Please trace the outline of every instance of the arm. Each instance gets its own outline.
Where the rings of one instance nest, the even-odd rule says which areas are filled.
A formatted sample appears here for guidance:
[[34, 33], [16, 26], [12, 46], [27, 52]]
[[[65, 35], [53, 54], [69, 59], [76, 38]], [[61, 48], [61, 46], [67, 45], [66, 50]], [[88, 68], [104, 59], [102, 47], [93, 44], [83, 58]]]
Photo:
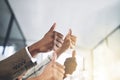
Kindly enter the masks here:
[[[67, 34], [61, 47], [59, 48], [55, 51], [57, 55], [57, 58], [64, 52], [73, 45], [75, 45], [76, 41], [76, 36], [72, 35], [72, 31], [70, 29], [68, 33], [69, 34]], [[49, 55], [51, 56], [48, 56], [45, 60], [40, 63], [40, 65], [38, 65], [34, 68], [36, 68], [35, 72], [38, 74], [40, 74], [44, 68], [44, 66], [50, 62], [51, 61], [51, 57], [53, 56]], [[34, 73], [33, 71], [35, 70], [31, 69], [33, 70], [31, 70], [33, 73], [28, 74], [30, 75]], [[34, 76], [33, 74], [32, 76]]]
[[21, 50], [17, 52], [13, 55], [4, 60], [0, 61], [0, 79], [5, 80], [10, 80], [11, 79], [12, 80], [16, 78], [20, 75], [25, 71], [34, 66], [35, 65], [37, 64], [35, 63], [33, 63], [30, 58], [27, 54], [26, 50], [25, 49], [24, 47], [22, 50], [21, 48]]
[[35, 77], [27, 79], [28, 80], [63, 80], [64, 70], [64, 66], [56, 62], [55, 61], [56, 57], [55, 59], [55, 54], [54, 54], [50, 63], [46, 66], [45, 67], [42, 73]]
[[38, 64], [28, 71], [27, 72], [24, 76], [23, 80], [24, 78], [26, 80], [28, 78], [35, 77], [37, 75], [41, 74], [47, 64], [48, 65], [50, 63], [52, 55], [51, 57], [51, 55], [49, 56], [44, 60]]
[[63, 40], [63, 35], [61, 33], [54, 31], [55, 27], [56, 27], [56, 23], [54, 23], [52, 27], [50, 29], [45, 35], [42, 39], [32, 45], [28, 47], [29, 52], [31, 53], [32, 57], [34, 57], [41, 52], [48, 52], [52, 50], [56, 51], [56, 50], [62, 46]]
[[[31, 60], [31, 59], [28, 55], [25, 49], [23, 49], [17, 52], [13, 55], [6, 59], [2, 61], [0, 61], [0, 79], [5, 80], [12, 80], [20, 75], [25, 71], [26, 71], [30, 68], [34, 66], [34, 64]], [[63, 35], [55, 31], [54, 30], [54, 29], [56, 25], [57, 24], [53, 24], [53, 25], [50, 29], [45, 35], [42, 39], [30, 46], [28, 46], [28, 49], [32, 57], [35, 57], [38, 53], [42, 52], [46, 52], [50, 51], [54, 49], [55, 50], [60, 47], [61, 47], [61, 45], [63, 41]]]

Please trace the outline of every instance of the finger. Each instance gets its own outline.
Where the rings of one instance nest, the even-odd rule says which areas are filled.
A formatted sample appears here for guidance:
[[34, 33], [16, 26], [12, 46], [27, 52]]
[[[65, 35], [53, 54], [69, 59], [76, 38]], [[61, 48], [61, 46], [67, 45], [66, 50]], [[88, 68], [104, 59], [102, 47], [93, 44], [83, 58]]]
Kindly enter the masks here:
[[56, 65], [63, 69], [65, 69], [65, 66], [61, 65], [60, 63], [56, 62]]
[[70, 40], [71, 43], [71, 41], [70, 37], [72, 33], [72, 30], [70, 28], [69, 31], [66, 36], [65, 39], [66, 39]]
[[56, 48], [56, 41], [57, 35], [54, 31], [54, 44], [53, 49], [55, 52]]
[[62, 47], [62, 43], [56, 41], [56, 45], [54, 45], [58, 48]]
[[71, 42], [71, 46], [75, 46], [76, 44], [76, 36], [72, 35], [70, 37]]
[[62, 44], [63, 44], [64, 40], [62, 39], [64, 38], [56, 37], [56, 42], [58, 42]]
[[72, 35], [72, 31], [73, 30], [69, 29], [69, 34]]
[[54, 72], [55, 79], [53, 80], [63, 80], [64, 73], [62, 73], [57, 69], [55, 67], [53, 74]]
[[76, 41], [72, 41], [71, 39], [71, 45], [75, 46], [76, 45]]
[[[60, 41], [56, 40], [54, 44], [54, 46], [53, 50], [56, 51], [58, 50], [56, 49], [60, 49], [58, 48], [62, 47], [63, 43], [63, 41], [58, 40]], [[67, 43], [66, 44], [67, 46]]]
[[62, 64], [56, 63], [55, 67], [54, 65], [54, 69], [55, 69], [60, 73], [64, 74], [65, 73], [64, 68], [65, 70], [64, 66], [60, 65]]
[[72, 55], [72, 57], [75, 57], [76, 56], [76, 52], [77, 51], [73, 50]]
[[55, 65], [53, 68], [58, 71], [56, 72], [59, 73], [64, 74], [65, 73], [64, 69], [61, 68]]
[[66, 36], [66, 38], [70, 38], [68, 37], [72, 34], [72, 30], [70, 28]]
[[64, 36], [62, 36], [64, 35], [56, 31], [54, 31], [54, 34], [57, 34], [54, 36], [57, 36], [63, 39]]
[[72, 35], [70, 37], [71, 41], [72, 41], [76, 42], [77, 38], [76, 36]]
[[50, 29], [49, 32], [53, 32], [55, 30], [56, 24], [55, 22]]
[[62, 34], [55, 31], [54, 32], [54, 47], [53, 48], [55, 52], [60, 46], [61, 48], [63, 41], [64, 43], [63, 39], [63, 35]]

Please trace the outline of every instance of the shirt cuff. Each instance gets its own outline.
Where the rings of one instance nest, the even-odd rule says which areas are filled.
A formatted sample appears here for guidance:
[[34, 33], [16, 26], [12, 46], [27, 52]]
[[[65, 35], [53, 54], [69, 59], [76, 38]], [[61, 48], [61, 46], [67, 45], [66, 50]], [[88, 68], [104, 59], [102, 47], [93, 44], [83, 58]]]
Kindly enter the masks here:
[[25, 49], [28, 55], [33, 63], [37, 62], [37, 59], [32, 57], [28, 49], [28, 47], [25, 47]]

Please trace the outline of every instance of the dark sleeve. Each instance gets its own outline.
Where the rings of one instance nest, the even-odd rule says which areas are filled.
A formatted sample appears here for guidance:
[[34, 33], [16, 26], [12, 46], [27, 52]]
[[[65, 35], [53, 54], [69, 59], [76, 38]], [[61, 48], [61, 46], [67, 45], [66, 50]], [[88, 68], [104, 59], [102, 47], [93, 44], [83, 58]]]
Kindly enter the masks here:
[[26, 48], [22, 49], [11, 56], [6, 59], [5, 59], [1, 61], [0, 62], [0, 80], [13, 80], [17, 78], [19, 76], [24, 72], [26, 71], [35, 65], [36, 65], [36, 61], [35, 63], [32, 62], [25, 49]]

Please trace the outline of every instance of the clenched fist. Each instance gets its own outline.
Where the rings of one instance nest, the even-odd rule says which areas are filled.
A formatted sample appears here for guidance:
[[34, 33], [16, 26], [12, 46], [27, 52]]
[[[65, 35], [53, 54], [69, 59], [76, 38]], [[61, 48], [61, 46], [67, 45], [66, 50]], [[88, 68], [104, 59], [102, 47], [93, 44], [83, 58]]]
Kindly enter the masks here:
[[74, 35], [72, 35], [72, 30], [70, 29], [64, 40], [63, 44], [62, 45], [56, 52], [58, 57], [64, 52], [68, 49], [71, 48], [73, 48], [76, 44], [76, 36]]
[[42, 39], [30, 46], [28, 48], [32, 56], [34, 56], [40, 52], [47, 52], [53, 50], [55, 51], [62, 46], [63, 40], [63, 35], [60, 33], [56, 31], [55, 32], [56, 23], [54, 23], [50, 29], [44, 36]]
[[75, 70], [77, 66], [76, 57], [75, 56], [76, 54], [75, 49], [72, 53], [72, 57], [67, 58], [64, 63], [65, 68], [65, 72], [64, 77], [65, 78], [67, 74], [72, 74]]
[[46, 66], [45, 67], [42, 73], [39, 75], [33, 78], [27, 79], [28, 80], [63, 80], [64, 74], [65, 73], [64, 68], [66, 68], [62, 65], [56, 62], [55, 63], [56, 55], [55, 54], [57, 53], [54, 53], [53, 57], [50, 63]]

